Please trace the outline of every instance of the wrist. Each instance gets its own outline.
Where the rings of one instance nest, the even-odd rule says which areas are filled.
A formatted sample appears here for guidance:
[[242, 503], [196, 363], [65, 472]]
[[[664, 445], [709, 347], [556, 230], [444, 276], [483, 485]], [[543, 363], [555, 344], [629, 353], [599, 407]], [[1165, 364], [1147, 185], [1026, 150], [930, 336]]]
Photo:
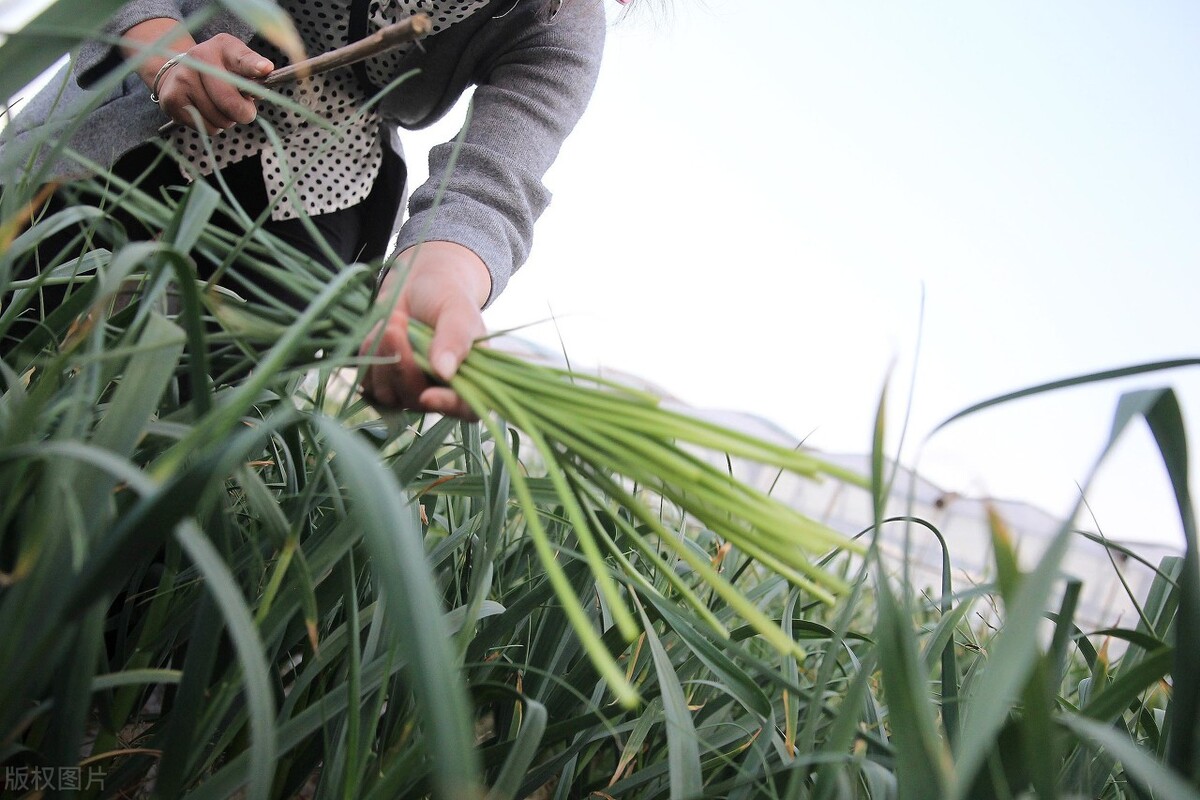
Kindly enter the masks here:
[[169, 60], [185, 53], [197, 43], [180, 25], [178, 21], [170, 18], [153, 18], [134, 25], [124, 33], [120, 47], [123, 57], [127, 60], [136, 62], [136, 72], [149, 89], [153, 89], [156, 78], [160, 78], [160, 72]]
[[150, 85], [150, 101], [158, 105], [161, 101], [160, 88], [163, 80], [168, 72], [173, 68], [178, 65], [184, 54], [180, 54], [164, 61], [157, 71]]
[[399, 279], [414, 280], [428, 273], [443, 281], [448, 280], [457, 285], [461, 293], [471, 298], [477, 308], [482, 308], [491, 295], [492, 277], [485, 263], [475, 252], [465, 246], [454, 242], [433, 240], [411, 247], [401, 252], [394, 261], [395, 266], [386, 272], [381, 283], [380, 297], [386, 296], [388, 290], [394, 288], [394, 282]]

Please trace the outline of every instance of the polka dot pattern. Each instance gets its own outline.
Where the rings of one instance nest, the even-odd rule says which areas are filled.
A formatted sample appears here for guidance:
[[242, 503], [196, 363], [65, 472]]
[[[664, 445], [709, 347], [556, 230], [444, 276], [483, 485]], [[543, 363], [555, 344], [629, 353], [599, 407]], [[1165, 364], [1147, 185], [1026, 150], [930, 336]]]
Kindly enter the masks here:
[[[345, 209], [366, 199], [382, 164], [379, 117], [373, 110], [361, 114], [360, 105], [370, 96], [350, 67], [316, 76], [281, 88], [279, 93], [323, 121], [315, 122], [309, 116], [275, 103], [260, 103], [260, 118], [279, 134], [283, 148], [276, 148], [261, 124], [237, 125], [209, 137], [211, 152], [200, 132], [180, 125], [170, 137], [185, 177], [208, 174], [250, 157], [261, 156], [264, 182], [270, 200], [280, 200], [272, 209], [272, 219], [281, 220]], [[279, 0], [278, 5], [291, 15], [308, 53], [327, 52], [348, 42], [350, 0]], [[370, 27], [381, 27], [420, 11], [430, 15], [434, 34], [466, 18], [486, 4], [487, 0], [371, 0], [368, 13]], [[368, 78], [379, 87], [388, 84], [398, 73], [399, 63], [407, 47], [366, 62]], [[251, 45], [277, 64], [287, 63], [285, 57], [265, 42], [255, 41]]]

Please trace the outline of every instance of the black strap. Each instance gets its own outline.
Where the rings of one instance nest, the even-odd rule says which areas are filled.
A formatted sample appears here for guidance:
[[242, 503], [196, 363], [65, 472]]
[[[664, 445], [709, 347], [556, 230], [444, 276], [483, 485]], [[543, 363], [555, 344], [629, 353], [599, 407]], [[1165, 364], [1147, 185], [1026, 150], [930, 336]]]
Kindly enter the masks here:
[[[368, 24], [369, 0], [352, 0], [350, 10], [348, 29], [348, 43], [358, 42], [368, 36]], [[366, 61], [361, 61], [351, 66], [361, 86], [373, 93], [379, 90], [370, 79], [366, 67]]]

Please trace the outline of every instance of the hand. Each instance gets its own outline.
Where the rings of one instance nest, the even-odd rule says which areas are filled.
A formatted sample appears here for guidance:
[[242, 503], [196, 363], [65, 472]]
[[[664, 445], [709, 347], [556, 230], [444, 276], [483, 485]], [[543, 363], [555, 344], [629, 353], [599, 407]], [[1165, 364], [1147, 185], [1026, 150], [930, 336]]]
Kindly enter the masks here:
[[[220, 75], [197, 68], [184, 61], [170, 68], [159, 78], [157, 90], [160, 106], [174, 121], [190, 126], [196, 126], [193, 110], [199, 114], [203, 127], [210, 135], [239, 123], [251, 123], [257, 115], [256, 102]], [[232, 35], [220, 34], [198, 44], [186, 33], [180, 33], [168, 46], [169, 50], [186, 55], [188, 61], [204, 63], [218, 70], [250, 79], [263, 78], [273, 70], [273, 63]], [[138, 54], [149, 45], [162, 40], [178, 25], [172, 19], [151, 19], [138, 24], [126, 32], [123, 50], [127, 58]], [[157, 55], [144, 61], [139, 67], [139, 74], [151, 90], [159, 70], [168, 59]]]
[[[468, 248], [451, 242], [431, 241], [404, 251], [398, 258], [399, 265], [409, 264], [407, 277], [387, 318], [374, 329], [360, 348], [360, 354], [396, 358], [393, 362], [369, 366], [363, 380], [363, 394], [377, 406], [412, 408], [467, 419], [475, 418], [469, 406], [448, 387], [434, 385], [415, 363], [407, 333], [408, 320], [412, 318], [430, 325], [434, 331], [429, 351], [430, 362], [437, 379], [447, 383], [453, 377], [475, 341], [486, 333], [480, 310], [491, 292], [491, 277], [482, 260]], [[380, 302], [389, 302], [396, 290], [396, 282], [403, 276], [393, 270], [385, 279], [379, 293]]]

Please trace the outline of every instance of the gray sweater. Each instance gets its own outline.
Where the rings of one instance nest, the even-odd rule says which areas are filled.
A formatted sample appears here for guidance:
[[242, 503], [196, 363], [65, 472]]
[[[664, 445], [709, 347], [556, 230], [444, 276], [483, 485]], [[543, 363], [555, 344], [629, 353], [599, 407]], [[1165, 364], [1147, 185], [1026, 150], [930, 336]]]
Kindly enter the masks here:
[[[589, 101], [598, 70], [605, 32], [604, 0], [566, 0], [551, 21], [548, 0], [495, 0], [489, 6], [409, 51], [399, 71], [420, 70], [387, 96], [379, 109], [393, 148], [402, 153], [398, 128], [422, 129], [443, 117], [471, 84], [476, 86], [471, 112], [452, 173], [445, 182], [455, 145], [449, 143], [434, 147], [429, 156], [430, 180], [411, 194], [407, 221], [388, 221], [398, 233], [400, 250], [425, 240], [451, 241], [472, 249], [486, 264], [492, 276], [491, 303], [529, 254], [534, 223], [551, 199], [541, 180]], [[42, 180], [86, 177], [76, 162], [47, 155], [52, 150], [36, 145], [48, 135], [67, 135], [69, 146], [89, 159], [108, 166], [134, 147], [154, 138], [167, 117], [151, 100], [139, 76], [129, 73], [114, 87], [122, 59], [112, 46], [92, 41], [21, 111], [5, 131], [0, 149], [0, 177], [10, 175], [17, 164], [45, 170]], [[160, 17], [182, 20], [211, 7], [211, 0], [132, 0], [110, 21], [106, 33], [118, 35], [143, 20]], [[226, 31], [247, 42], [254, 31], [222, 7], [194, 32], [198, 41]]]

